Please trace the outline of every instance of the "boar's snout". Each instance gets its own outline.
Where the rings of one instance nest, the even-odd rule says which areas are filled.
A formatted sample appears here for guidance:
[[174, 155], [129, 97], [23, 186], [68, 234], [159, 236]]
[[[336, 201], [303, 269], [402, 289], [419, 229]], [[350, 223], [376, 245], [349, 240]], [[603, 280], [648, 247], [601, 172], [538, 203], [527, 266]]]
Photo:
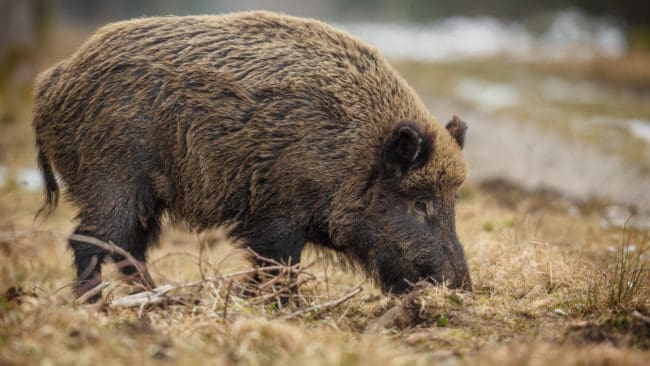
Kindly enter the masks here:
[[463, 248], [458, 239], [445, 242], [435, 241], [427, 243], [425, 247], [420, 247], [421, 249], [413, 249], [418, 252], [414, 267], [415, 269], [409, 282], [422, 280], [425, 279], [435, 284], [444, 283], [450, 288], [472, 291], [472, 283]]
[[433, 282], [437, 283], [442, 282], [446, 282], [450, 288], [457, 289], [462, 289], [468, 291], [472, 291], [472, 284], [470, 274], [464, 254], [462, 246], [459, 242], [453, 243], [456, 248], [456, 253], [446, 260], [442, 266], [441, 275], [437, 276], [439, 278], [433, 278]]
[[372, 259], [371, 263], [383, 292], [397, 294], [408, 292], [412, 289], [412, 285], [420, 281], [427, 281], [437, 284], [445, 284], [448, 288], [472, 291], [472, 283], [463, 248], [458, 240], [442, 240], [434, 238], [430, 235], [425, 235], [416, 243], [407, 241], [398, 244], [380, 234], [373, 237], [381, 239], [373, 243], [365, 256]]

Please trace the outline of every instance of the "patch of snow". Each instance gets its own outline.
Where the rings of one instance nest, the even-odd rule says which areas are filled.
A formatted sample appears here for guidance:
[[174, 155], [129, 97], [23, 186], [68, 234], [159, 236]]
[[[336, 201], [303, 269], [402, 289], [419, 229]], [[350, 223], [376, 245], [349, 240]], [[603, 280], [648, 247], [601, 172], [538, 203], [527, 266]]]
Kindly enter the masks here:
[[461, 79], [456, 85], [454, 89], [454, 95], [460, 99], [471, 103], [483, 111], [489, 112], [517, 105], [520, 100], [519, 93], [516, 87], [509, 84], [495, 83], [474, 79]]
[[568, 101], [584, 103], [593, 103], [600, 99], [604, 98], [603, 94], [599, 88], [595, 83], [587, 81], [580, 81], [574, 82], [555, 77], [550, 77], [543, 81], [542, 86], [542, 94], [546, 99], [558, 102], [566, 102]]
[[629, 130], [632, 135], [636, 137], [644, 140], [650, 144], [650, 121], [642, 119], [633, 119], [626, 122]]
[[442, 21], [425, 25], [419, 25], [388, 23], [358, 23], [339, 26], [377, 47], [388, 57], [394, 59], [424, 61], [428, 62], [457, 60], [475, 57], [482, 57], [496, 55], [501, 53], [522, 56], [529, 52], [531, 48], [532, 38], [519, 24], [505, 24], [491, 17], [479, 17], [475, 18], [461, 17], [453, 17]]
[[591, 20], [582, 13], [575, 10], [567, 10], [557, 13], [549, 27], [542, 35], [539, 40], [541, 50], [543, 55], [548, 59], [559, 60], [568, 58], [591, 59], [598, 56], [614, 58], [623, 56], [627, 48], [625, 36], [621, 29], [601, 20]]
[[572, 59], [590, 59], [596, 57], [618, 58], [627, 52], [626, 37], [620, 28], [601, 20], [590, 18], [575, 10], [557, 12], [547, 28], [539, 37], [518, 22], [504, 22], [492, 17], [469, 17], [457, 16], [426, 24], [379, 23], [363, 22], [334, 25], [338, 28], [346, 30], [380, 49], [389, 59], [431, 62], [440, 62], [501, 55], [517, 59], [551, 60]]
[[43, 181], [40, 172], [37, 168], [23, 168], [17, 171], [16, 181], [21, 188], [28, 191], [34, 191], [42, 189], [43, 185]]

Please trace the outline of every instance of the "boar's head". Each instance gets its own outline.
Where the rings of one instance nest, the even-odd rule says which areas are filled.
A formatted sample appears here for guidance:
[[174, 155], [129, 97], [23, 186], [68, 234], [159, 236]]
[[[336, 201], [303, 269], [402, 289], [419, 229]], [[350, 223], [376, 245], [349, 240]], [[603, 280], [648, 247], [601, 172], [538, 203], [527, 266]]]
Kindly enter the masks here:
[[412, 284], [420, 280], [427, 280], [437, 283], [445, 283], [450, 287], [471, 290], [472, 286], [464, 251], [456, 233], [455, 222], [455, 203], [458, 189], [466, 177], [467, 169], [461, 153], [466, 129], [465, 123], [455, 117], [447, 125], [446, 130], [440, 128], [431, 132], [421, 125], [406, 121], [398, 123], [383, 140], [373, 171], [363, 190], [363, 207], [356, 219], [349, 221], [344, 252], [358, 263], [374, 278], [385, 292], [400, 293], [409, 290]]

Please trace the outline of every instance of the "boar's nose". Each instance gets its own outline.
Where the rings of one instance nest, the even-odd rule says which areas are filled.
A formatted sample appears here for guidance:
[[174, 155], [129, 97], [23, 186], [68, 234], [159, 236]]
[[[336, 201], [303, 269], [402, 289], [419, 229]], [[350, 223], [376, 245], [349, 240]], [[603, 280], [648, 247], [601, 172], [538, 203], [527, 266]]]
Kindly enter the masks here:
[[472, 291], [472, 284], [468, 268], [466, 262], [462, 261], [454, 263], [451, 261], [447, 261], [443, 264], [442, 269], [443, 281], [448, 281], [448, 286], [453, 289], [460, 289], [468, 291]]
[[457, 264], [457, 270], [455, 280], [454, 288], [460, 288], [467, 291], [472, 291], [472, 283], [468, 267], [466, 262], [463, 257], [462, 262]]
[[472, 282], [468, 271], [465, 275], [460, 277], [459, 282], [460, 280], [460, 286], [459, 284], [458, 288], [462, 288], [463, 290], [471, 292], [473, 289]]
[[454, 280], [453, 287], [462, 289], [468, 291], [472, 291], [472, 283], [468, 266], [463, 247], [457, 237], [455, 237], [453, 249], [453, 255], [451, 261], [453, 261], [452, 265], [454, 269]]

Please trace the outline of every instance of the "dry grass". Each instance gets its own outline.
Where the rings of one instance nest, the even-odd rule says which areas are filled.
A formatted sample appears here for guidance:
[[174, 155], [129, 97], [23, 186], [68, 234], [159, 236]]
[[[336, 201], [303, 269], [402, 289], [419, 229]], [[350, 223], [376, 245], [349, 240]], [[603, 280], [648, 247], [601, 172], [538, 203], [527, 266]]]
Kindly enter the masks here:
[[[57, 364], [110, 362], [261, 364], [429, 364], [434, 362], [499, 364], [643, 364], [650, 354], [650, 286], [647, 275], [648, 251], [641, 233], [616, 229], [602, 229], [597, 212], [567, 213], [567, 203], [529, 195], [513, 204], [500, 194], [469, 188], [458, 208], [459, 234], [465, 244], [475, 285], [473, 294], [420, 284], [409, 294], [397, 299], [382, 295], [361, 276], [346, 274], [308, 253], [302, 261], [313, 265], [285, 270], [293, 274], [276, 279], [262, 276], [262, 283], [275, 282], [256, 291], [242, 287], [250, 283], [233, 272], [246, 273], [248, 268], [241, 253], [234, 251], [220, 231], [194, 236], [172, 229], [151, 256], [150, 272], [159, 285], [172, 285], [163, 302], [126, 307], [109, 305], [135, 289], [123, 283], [110, 265], [104, 279], [112, 284], [104, 291], [106, 303], [95, 305], [76, 305], [69, 286], [72, 279], [71, 256], [64, 239], [70, 228], [71, 208], [63, 206], [45, 225], [33, 227], [32, 216], [41, 197], [14, 190], [3, 193], [0, 244], [0, 292], [0, 364], [51, 363]], [[300, 283], [296, 292], [277, 292]], [[278, 293], [291, 294], [289, 299], [278, 301]], [[364, 290], [358, 294], [353, 289], [360, 283]]]

